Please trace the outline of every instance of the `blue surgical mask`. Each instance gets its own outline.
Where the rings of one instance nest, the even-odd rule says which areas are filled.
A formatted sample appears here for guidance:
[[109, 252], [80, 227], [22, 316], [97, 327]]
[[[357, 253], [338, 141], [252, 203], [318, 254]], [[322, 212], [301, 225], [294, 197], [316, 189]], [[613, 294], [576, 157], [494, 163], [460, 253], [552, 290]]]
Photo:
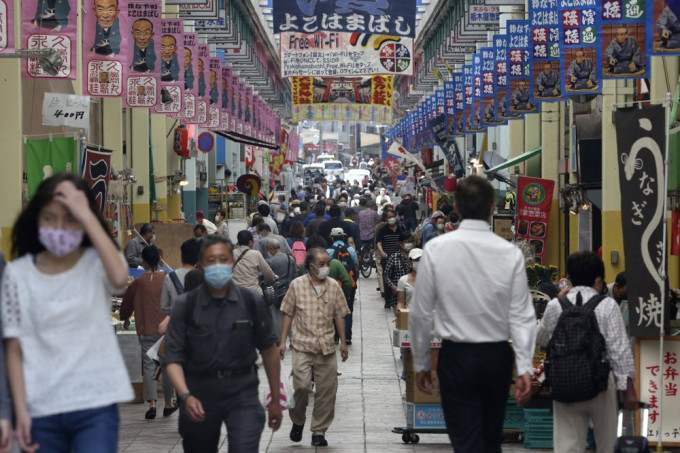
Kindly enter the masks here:
[[216, 289], [222, 289], [232, 280], [232, 264], [215, 264], [214, 265], [208, 266], [204, 268], [204, 275], [206, 283], [210, 286]]

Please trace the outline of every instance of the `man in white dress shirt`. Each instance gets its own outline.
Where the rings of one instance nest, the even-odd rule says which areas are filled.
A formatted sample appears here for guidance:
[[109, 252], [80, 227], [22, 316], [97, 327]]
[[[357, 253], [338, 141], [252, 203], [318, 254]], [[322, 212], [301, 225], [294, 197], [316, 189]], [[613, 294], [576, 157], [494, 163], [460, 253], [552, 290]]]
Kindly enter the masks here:
[[[518, 376], [515, 396], [519, 404], [527, 403], [531, 390], [532, 361], [536, 335], [536, 317], [528, 287], [523, 254], [516, 246], [490, 231], [489, 220], [495, 208], [493, 187], [485, 178], [470, 176], [460, 182], [456, 191], [454, 209], [462, 221], [456, 232], [431, 239], [421, 258], [409, 320], [417, 385], [424, 392], [431, 393], [430, 333], [433, 320], [435, 334], [443, 339], [438, 361], [438, 373], [442, 404], [449, 437], [456, 453], [500, 453], [505, 408], [512, 379], [513, 361], [517, 366]], [[512, 347], [507, 340], [512, 338]]]

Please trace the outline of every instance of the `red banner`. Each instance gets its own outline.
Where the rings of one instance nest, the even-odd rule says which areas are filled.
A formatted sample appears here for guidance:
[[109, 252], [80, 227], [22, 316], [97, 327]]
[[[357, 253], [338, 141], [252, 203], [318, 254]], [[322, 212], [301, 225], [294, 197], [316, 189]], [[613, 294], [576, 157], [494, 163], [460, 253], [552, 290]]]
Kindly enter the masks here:
[[255, 164], [254, 147], [251, 145], [246, 145], [245, 148], [245, 163], [246, 167], [251, 167]]
[[544, 179], [525, 177], [519, 177], [517, 191], [518, 195], [515, 231], [515, 239], [525, 239], [531, 246], [535, 254], [535, 260], [537, 264], [544, 264], [544, 257], [554, 186], [554, 181]]
[[671, 255], [680, 255], [680, 210], [674, 209], [672, 213], [671, 242]]

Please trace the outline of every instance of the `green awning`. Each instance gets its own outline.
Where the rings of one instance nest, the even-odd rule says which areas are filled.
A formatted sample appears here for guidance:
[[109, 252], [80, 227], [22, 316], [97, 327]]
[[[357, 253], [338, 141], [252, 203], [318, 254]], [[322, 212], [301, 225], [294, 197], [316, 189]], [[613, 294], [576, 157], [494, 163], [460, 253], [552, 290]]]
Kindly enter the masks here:
[[542, 147], [538, 147], [513, 158], [509, 159], [505, 162], [489, 169], [484, 172], [486, 173], [494, 173], [507, 168], [512, 167], [528, 159], [537, 155], [542, 151]]

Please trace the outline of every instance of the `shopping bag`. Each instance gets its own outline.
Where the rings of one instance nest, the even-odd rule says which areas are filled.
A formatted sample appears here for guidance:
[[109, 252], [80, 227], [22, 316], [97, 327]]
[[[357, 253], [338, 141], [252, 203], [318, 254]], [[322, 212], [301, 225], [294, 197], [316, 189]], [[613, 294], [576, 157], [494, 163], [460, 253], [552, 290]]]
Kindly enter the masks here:
[[147, 356], [157, 363], [160, 363], [163, 352], [159, 353], [162, 347], [164, 351], [164, 336], [161, 337], [152, 347], [147, 350]]
[[[295, 404], [293, 396], [293, 389], [290, 383], [290, 372], [282, 360], [280, 367], [280, 405], [283, 410], [295, 408]], [[270, 391], [265, 398], [265, 407], [269, 407], [272, 402], [272, 396]]]

